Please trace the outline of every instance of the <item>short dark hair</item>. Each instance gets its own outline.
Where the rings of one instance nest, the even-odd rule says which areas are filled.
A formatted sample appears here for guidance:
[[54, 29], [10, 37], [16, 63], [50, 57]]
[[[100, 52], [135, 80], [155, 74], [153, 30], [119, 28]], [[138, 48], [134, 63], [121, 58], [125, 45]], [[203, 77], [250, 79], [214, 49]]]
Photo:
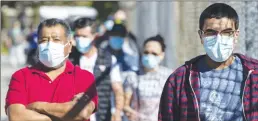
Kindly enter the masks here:
[[37, 32], [39, 36], [37, 37], [40, 38], [41, 36], [41, 34], [42, 28], [46, 26], [47, 27], [52, 27], [57, 25], [61, 25], [65, 30], [65, 33], [67, 37], [71, 34], [71, 29], [68, 23], [67, 23], [63, 20], [55, 18], [50, 18], [52, 19], [47, 19], [41, 22], [38, 27], [38, 31]]
[[226, 4], [222, 3], [215, 3], [213, 4], [208, 7], [201, 13], [199, 21], [199, 29], [202, 30], [203, 28], [204, 23], [206, 19], [214, 18], [219, 19], [225, 17], [234, 21], [235, 27], [237, 30], [239, 26], [239, 20], [237, 12], [230, 6]]
[[110, 36], [111, 34], [111, 36], [114, 35], [121, 36], [122, 37], [126, 37], [128, 33], [127, 29], [126, 29], [125, 25], [121, 24], [114, 24], [111, 30], [106, 33]]
[[75, 21], [73, 27], [74, 32], [76, 29], [80, 29], [88, 26], [92, 28], [92, 33], [95, 33], [97, 30], [97, 25], [96, 21], [90, 18], [85, 17], [79, 18], [76, 20]]
[[165, 45], [163, 37], [159, 35], [155, 35], [157, 36], [151, 37], [145, 40], [143, 45], [145, 46], [148, 42], [152, 41], [156, 41], [156, 42], [160, 43], [160, 44], [162, 48], [162, 52], [164, 52], [166, 48], [166, 45]]

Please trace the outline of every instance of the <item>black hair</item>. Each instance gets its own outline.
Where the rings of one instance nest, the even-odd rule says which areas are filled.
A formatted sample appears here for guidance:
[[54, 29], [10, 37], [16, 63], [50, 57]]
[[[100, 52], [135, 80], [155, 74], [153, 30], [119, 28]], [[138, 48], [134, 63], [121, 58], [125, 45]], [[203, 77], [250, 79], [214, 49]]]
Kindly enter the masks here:
[[155, 35], [157, 36], [151, 37], [145, 40], [143, 46], [145, 46], [148, 42], [152, 41], [156, 41], [156, 42], [160, 43], [160, 44], [162, 48], [162, 52], [164, 52], [166, 48], [166, 45], [165, 45], [163, 37], [159, 35]]
[[47, 26], [45, 27], [52, 27], [57, 25], [61, 25], [65, 30], [65, 33], [67, 37], [71, 34], [71, 29], [68, 23], [67, 23], [63, 20], [55, 18], [50, 18], [52, 19], [47, 19], [43, 21], [39, 24], [37, 34], [38, 34], [38, 38], [42, 37], [41, 36], [41, 32], [43, 28], [43, 27]]
[[214, 18], [219, 19], [225, 17], [234, 21], [235, 27], [237, 30], [239, 26], [239, 20], [237, 12], [230, 6], [226, 4], [222, 3], [215, 3], [211, 5], [204, 10], [200, 16], [199, 23], [199, 29], [202, 30], [203, 28], [204, 23], [206, 19]]
[[128, 35], [128, 32], [126, 28], [123, 24], [114, 24], [111, 30], [106, 32], [108, 33], [107, 34], [110, 36], [111, 34], [111, 36], [114, 35], [118, 36], [125, 37]]
[[96, 21], [90, 18], [84, 17], [80, 18], [77, 18], [79, 19], [75, 20], [73, 27], [73, 30], [80, 29], [88, 26], [92, 28], [92, 33], [95, 33], [97, 30], [97, 25]]

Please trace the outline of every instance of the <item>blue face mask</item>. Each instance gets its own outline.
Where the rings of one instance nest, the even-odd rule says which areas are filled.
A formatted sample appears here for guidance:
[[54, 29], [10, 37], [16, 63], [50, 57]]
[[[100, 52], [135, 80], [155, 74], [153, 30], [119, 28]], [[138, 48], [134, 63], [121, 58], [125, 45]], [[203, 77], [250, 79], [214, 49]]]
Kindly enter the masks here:
[[234, 39], [233, 37], [223, 36], [217, 35], [219, 36], [211, 36], [203, 38], [204, 43], [204, 47], [207, 54], [210, 58], [216, 62], [223, 62], [225, 61], [232, 55], [234, 47]]
[[123, 49], [122, 48], [124, 42], [124, 38], [122, 37], [115, 36], [111, 36], [109, 41], [109, 45], [110, 45], [112, 49], [117, 50]]
[[155, 56], [151, 54], [147, 54], [149, 55], [145, 54], [143, 55], [141, 60], [144, 67], [148, 69], [152, 69], [158, 66], [161, 60], [159, 56]]
[[89, 38], [81, 37], [77, 37], [75, 38], [76, 42], [76, 47], [79, 52], [83, 53], [83, 54], [88, 52], [90, 50], [91, 46], [91, 44], [92, 40]]

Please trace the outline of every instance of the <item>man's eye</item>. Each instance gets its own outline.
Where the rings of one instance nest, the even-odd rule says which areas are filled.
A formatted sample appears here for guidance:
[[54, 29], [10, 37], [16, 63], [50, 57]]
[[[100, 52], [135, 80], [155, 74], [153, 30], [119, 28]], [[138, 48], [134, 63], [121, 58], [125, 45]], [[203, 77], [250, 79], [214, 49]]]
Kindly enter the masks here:
[[224, 31], [226, 32], [221, 32], [222, 36], [223, 35], [229, 36], [233, 34], [233, 32], [231, 31]]
[[43, 43], [48, 41], [45, 39], [41, 40], [40, 39], [39, 43]]
[[212, 35], [216, 34], [216, 32], [204, 32], [205, 35]]

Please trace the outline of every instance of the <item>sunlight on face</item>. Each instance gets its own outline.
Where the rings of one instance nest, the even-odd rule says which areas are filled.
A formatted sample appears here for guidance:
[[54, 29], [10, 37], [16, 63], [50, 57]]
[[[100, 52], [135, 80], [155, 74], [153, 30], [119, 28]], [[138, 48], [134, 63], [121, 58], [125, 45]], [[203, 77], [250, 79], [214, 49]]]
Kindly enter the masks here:
[[92, 28], [88, 26], [83, 28], [77, 29], [75, 31], [75, 35], [73, 36], [78, 37], [83, 37], [94, 38], [94, 33], [92, 33]]
[[152, 52], [157, 54], [161, 54], [162, 52], [162, 48], [159, 42], [154, 41], [150, 41], [147, 43], [146, 44], [144, 48], [144, 51]]
[[148, 54], [146, 53], [151, 54], [155, 54], [153, 55], [158, 56], [162, 59], [160, 60], [163, 60], [165, 55], [163, 51], [162, 53], [162, 47], [160, 43], [156, 41], [149, 41], [149, 43], [148, 41], [144, 47], [144, 54]]
[[[236, 30], [235, 24], [233, 20], [231, 19], [229, 19], [225, 17], [218, 19], [214, 18], [208, 19], [206, 19], [203, 26], [202, 31], [212, 31], [210, 30], [220, 32], [226, 30], [230, 30], [235, 31], [234, 35], [233, 35], [235, 39], [233, 40], [237, 41], [238, 39], [239, 34], [239, 30]], [[201, 37], [205, 37], [205, 35], [201, 35]], [[203, 45], [203, 40], [201, 42]]]
[[233, 30], [236, 30], [235, 25], [233, 20], [229, 19], [224, 17], [225, 18], [218, 19], [214, 18], [208, 19], [206, 19], [204, 23], [203, 30], [204, 31], [208, 29], [217, 30], [215, 31], [220, 31], [230, 28]]
[[65, 45], [68, 41], [68, 46], [67, 44], [64, 48], [64, 55], [68, 55], [71, 51], [71, 42], [67, 36], [65, 30], [65, 28], [64, 27], [60, 25], [55, 25], [57, 26], [47, 27], [48, 26], [43, 27], [41, 33], [41, 37], [39, 39], [39, 44], [44, 43], [46, 43], [50, 41], [61, 44]]

